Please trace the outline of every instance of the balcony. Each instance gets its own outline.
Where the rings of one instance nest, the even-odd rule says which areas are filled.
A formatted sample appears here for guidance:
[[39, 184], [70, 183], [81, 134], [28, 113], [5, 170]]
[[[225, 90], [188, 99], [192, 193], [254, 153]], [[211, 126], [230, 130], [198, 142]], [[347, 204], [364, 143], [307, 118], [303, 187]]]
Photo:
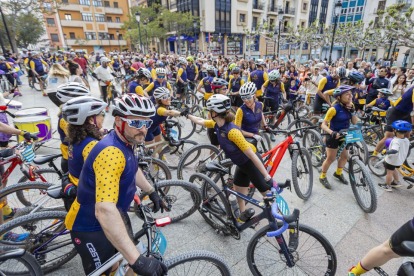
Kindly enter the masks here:
[[170, 10], [177, 9], [177, 2], [175, 1], [171, 1], [170, 4], [169, 10], [170, 8]]
[[253, 10], [258, 10], [260, 12], [264, 12], [264, 5], [260, 3], [258, 3], [254, 1], [252, 6]]
[[100, 45], [107, 46], [116, 46], [120, 45], [123, 46], [127, 45], [127, 41], [125, 40], [84, 40], [84, 41], [81, 39], [78, 40], [74, 39], [67, 39], [66, 41], [69, 46], [74, 45], [80, 46], [79, 43], [79, 42], [83, 42], [82, 45], [89, 46], [96, 46]]
[[293, 16], [295, 15], [295, 9], [293, 8], [287, 8], [287, 6], [284, 10], [284, 15]]
[[104, 7], [104, 10], [105, 14], [116, 14], [123, 15], [123, 11], [122, 8], [106, 7]]
[[123, 25], [123, 23], [111, 22], [107, 22], [107, 28], [112, 28], [121, 29]]
[[61, 26], [64, 27], [82, 27], [84, 26], [84, 22], [91, 22], [89, 21], [70, 20], [61, 20]]
[[78, 12], [84, 9], [81, 8], [83, 7], [87, 7], [87, 6], [75, 4], [70, 4], [68, 5], [61, 5], [59, 8], [59, 10], [66, 11], [78, 11]]

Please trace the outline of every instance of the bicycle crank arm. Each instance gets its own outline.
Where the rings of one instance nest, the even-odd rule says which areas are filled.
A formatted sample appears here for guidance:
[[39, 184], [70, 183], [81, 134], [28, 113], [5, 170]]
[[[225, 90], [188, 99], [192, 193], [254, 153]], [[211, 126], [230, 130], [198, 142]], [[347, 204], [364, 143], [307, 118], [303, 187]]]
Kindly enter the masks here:
[[381, 267], [377, 267], [373, 269], [380, 275], [383, 276], [389, 276]]

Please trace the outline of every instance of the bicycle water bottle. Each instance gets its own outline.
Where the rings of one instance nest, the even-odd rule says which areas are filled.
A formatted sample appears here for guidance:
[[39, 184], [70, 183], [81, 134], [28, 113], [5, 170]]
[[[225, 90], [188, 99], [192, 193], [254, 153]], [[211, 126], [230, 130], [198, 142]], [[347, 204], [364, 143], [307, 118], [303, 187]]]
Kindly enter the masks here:
[[273, 163], [274, 162], [270, 161], [267, 167], [267, 171], [269, 174], [272, 168], [273, 164]]
[[233, 215], [235, 218], [239, 218], [240, 216], [240, 212], [237, 200], [237, 198], [234, 194], [230, 195], [229, 199], [231, 208]]
[[[128, 263], [124, 258], [121, 264], [118, 269], [114, 275], [115, 276], [124, 276], [128, 270], [130, 268]], [[143, 242], [139, 241], [137, 245], [136, 246], [137, 249], [140, 254], [145, 254], [147, 251], [147, 249]]]

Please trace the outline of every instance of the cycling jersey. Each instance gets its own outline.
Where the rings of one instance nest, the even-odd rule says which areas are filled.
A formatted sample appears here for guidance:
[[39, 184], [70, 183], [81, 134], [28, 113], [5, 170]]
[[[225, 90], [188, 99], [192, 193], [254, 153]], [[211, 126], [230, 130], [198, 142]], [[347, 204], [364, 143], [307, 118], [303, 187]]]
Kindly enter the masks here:
[[[187, 74], [186, 70], [183, 70], [186, 68], [180, 67], [180, 69], [178, 71], [177, 76], [181, 76], [179, 77], [181, 77], [182, 81], [186, 82], [188, 77], [187, 78]], [[176, 82], [180, 84], [182, 83], [180, 82], [179, 81], [178, 77], [177, 78]]]
[[215, 79], [215, 77], [209, 76], [207, 77], [206, 77], [201, 80], [201, 84], [204, 88], [205, 91], [204, 96], [204, 100], [208, 100], [214, 93], [212, 90], [211, 86], [211, 82]]
[[33, 70], [38, 73], [42, 73], [44, 72], [44, 68], [43, 65], [47, 65], [47, 63], [41, 59], [31, 59], [30, 64], [30, 68]]
[[136, 93], [136, 94], [144, 96], [144, 88], [139, 84], [135, 81], [132, 81], [129, 85], [129, 93]]
[[82, 169], [85, 160], [90, 153], [93, 148], [98, 142], [98, 140], [89, 136], [87, 136], [80, 144], [69, 145], [68, 150], [69, 177], [69, 178], [74, 185], [78, 186], [79, 179]]
[[229, 91], [234, 92], [239, 92], [239, 91], [241, 87], [245, 83], [244, 80], [239, 77], [235, 78], [233, 77], [229, 83], [228, 87]]
[[198, 70], [197, 66], [193, 65], [188, 65], [186, 69], [187, 77], [190, 81], [194, 81], [195, 79], [196, 74], [198, 74]]
[[136, 190], [135, 181], [135, 176], [138, 169], [138, 160], [134, 153], [133, 147], [124, 143], [117, 135], [114, 130], [95, 145], [86, 159], [80, 175], [77, 193], [77, 197], [67, 215], [65, 222], [67, 229], [75, 231], [82, 231], [89, 232], [103, 230], [95, 215], [95, 204], [101, 202], [110, 202], [115, 203], [122, 216], [128, 211]]
[[233, 76], [231, 71], [229, 70], [228, 69], [225, 73], [225, 80], [228, 82], [230, 82], [231, 79], [235, 77]]
[[233, 123], [225, 123], [222, 127], [218, 127], [218, 125], [212, 120], [206, 120], [204, 125], [208, 128], [214, 128], [217, 134], [217, 138], [221, 148], [226, 154], [226, 157], [231, 159], [234, 164], [238, 165], [242, 165], [246, 163], [249, 159], [244, 153], [249, 147], [253, 149], [254, 152], [256, 152], [256, 148], [251, 144], [246, 141], [240, 130], [240, 128]]
[[130, 67], [128, 69], [124, 68], [125, 72], [125, 74], [126, 76], [133, 75], [137, 72], [136, 71], [134, 68]]
[[366, 104], [366, 100], [362, 97], [364, 97], [364, 91], [360, 89], [355, 88], [352, 90], [353, 96], [353, 101], [354, 105], [362, 105]]
[[244, 131], [256, 134], [258, 134], [258, 132], [262, 118], [263, 105], [264, 104], [258, 101], [255, 101], [255, 106], [253, 111], [244, 104], [237, 110], [235, 121], [235, 125], [239, 127]]
[[1, 64], [0, 62], [0, 70], [4, 71], [6, 73], [10, 71], [11, 70], [11, 66], [6, 62], [2, 62]]
[[257, 89], [256, 94], [257, 98], [258, 97], [262, 95], [262, 93], [261, 89], [263, 84], [268, 80], [268, 76], [267, 73], [261, 70], [254, 70], [250, 75], [248, 79], [249, 83], [250, 81], [254, 83], [255, 83]]
[[274, 101], [279, 102], [279, 97], [281, 92], [285, 92], [284, 84], [281, 82], [278, 83], [274, 85], [268, 80], [262, 85], [265, 87], [267, 87], [266, 97], [271, 97], [273, 99], [270, 101]]
[[392, 104], [389, 99], [385, 98], [378, 98], [376, 99], [370, 103], [369, 104], [376, 107], [386, 111]]
[[397, 110], [407, 113], [411, 113], [413, 111], [414, 95], [413, 91], [414, 87], [411, 87], [396, 101], [394, 105]]
[[151, 72], [151, 77], [153, 80], [157, 78], [156, 69], [154, 68], [148, 67], [150, 68], [146, 68]]
[[115, 61], [114, 59], [112, 65], [114, 69], [119, 69], [120, 67], [120, 62], [119, 61], [115, 59]]
[[151, 119], [153, 122], [152, 126], [148, 129], [147, 134], [144, 141], [148, 142], [153, 141], [155, 137], [161, 134], [161, 130], [160, 125], [161, 124], [168, 118], [168, 116], [164, 116], [164, 114], [167, 109], [166, 107], [160, 106], [156, 106], [156, 113]]
[[62, 154], [63, 158], [67, 160], [68, 158], [68, 148], [69, 144], [65, 140], [68, 134], [67, 131], [67, 122], [63, 119], [63, 115], [62, 114], [59, 116], [58, 123], [58, 132], [60, 136], [61, 143], [60, 147]]
[[154, 91], [159, 87], [164, 87], [170, 90], [171, 92], [171, 87], [169, 82], [165, 81], [162, 81], [161, 83], [157, 80], [149, 84], [146, 88], [146, 89], [148, 92], [149, 96], [152, 96]]
[[[331, 77], [333, 76], [328, 76], [323, 78], [322, 78], [320, 82], [319, 83], [318, 88], [322, 93], [328, 90], [334, 89], [340, 85], [340, 80], [336, 80]], [[316, 93], [316, 97], [320, 98], [321, 97], [317, 94]]]
[[350, 121], [352, 117], [351, 113], [341, 104], [337, 103], [331, 107], [328, 111], [324, 119], [324, 120], [330, 122], [329, 126], [331, 130], [339, 132], [340, 130], [349, 128], [350, 124]]

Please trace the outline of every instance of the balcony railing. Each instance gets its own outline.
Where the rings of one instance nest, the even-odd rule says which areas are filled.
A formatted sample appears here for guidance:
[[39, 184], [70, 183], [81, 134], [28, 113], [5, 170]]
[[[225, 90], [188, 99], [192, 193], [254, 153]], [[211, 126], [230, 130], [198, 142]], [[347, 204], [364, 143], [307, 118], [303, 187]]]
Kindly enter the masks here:
[[278, 7], [269, 5], [268, 8], [268, 12], [278, 12]]
[[173, 9], [177, 8], [177, 2], [175, 1], [171, 1], [170, 4], [170, 8], [168, 9]]
[[284, 11], [285, 14], [295, 15], [295, 9], [293, 8], [285, 8]]
[[254, 3], [253, 1], [253, 9], [262, 10], [264, 10], [264, 5], [260, 3]]

